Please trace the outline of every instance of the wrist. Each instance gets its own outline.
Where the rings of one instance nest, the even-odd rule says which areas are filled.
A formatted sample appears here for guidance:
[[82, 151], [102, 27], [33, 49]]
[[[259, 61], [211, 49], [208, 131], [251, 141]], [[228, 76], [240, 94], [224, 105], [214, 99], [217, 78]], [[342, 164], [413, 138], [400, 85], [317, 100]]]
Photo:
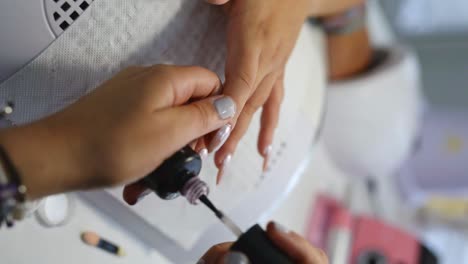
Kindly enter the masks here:
[[373, 50], [369, 38], [367, 30], [365, 28], [345, 35], [329, 35], [327, 38], [328, 53], [329, 73], [329, 80], [339, 80], [349, 78], [358, 74], [366, 70], [371, 62]]
[[320, 22], [326, 34], [328, 51], [329, 75], [329, 80], [337, 80], [349, 78], [358, 74], [366, 70], [372, 59], [372, 48], [367, 30], [366, 17], [366, 10], [364, 1], [342, 12], [320, 18]]
[[44, 123], [44, 121], [40, 121], [29, 125], [7, 129], [0, 132], [0, 143], [9, 157], [19, 176], [22, 183], [27, 188], [26, 199], [32, 200], [53, 194], [72, 190], [75, 183], [74, 179], [78, 178], [74, 163], [66, 149], [58, 134], [51, 133]]
[[365, 0], [308, 0], [308, 15], [312, 17], [323, 17], [335, 15], [354, 7], [365, 3]]

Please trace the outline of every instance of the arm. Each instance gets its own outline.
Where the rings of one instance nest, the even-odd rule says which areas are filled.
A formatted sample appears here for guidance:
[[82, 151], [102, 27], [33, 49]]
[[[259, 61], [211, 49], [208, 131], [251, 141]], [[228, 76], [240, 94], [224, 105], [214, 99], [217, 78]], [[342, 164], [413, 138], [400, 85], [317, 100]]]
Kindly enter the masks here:
[[[320, 17], [327, 36], [327, 48], [329, 67], [329, 76], [330, 80], [338, 80], [351, 77], [365, 70], [371, 61], [372, 53], [372, 49], [367, 30], [365, 18], [366, 13], [365, 4], [361, 1], [354, 1], [345, 0], [342, 7], [347, 8], [332, 14], [327, 13]], [[351, 7], [350, 4], [356, 4]]]
[[235, 113], [234, 102], [228, 96], [209, 97], [218, 91], [221, 85], [216, 74], [202, 68], [194, 67], [160, 66], [148, 67], [132, 67], [125, 70], [64, 110], [44, 119], [31, 124], [0, 131], [0, 144], [7, 154], [24, 185], [29, 189], [26, 194], [28, 199], [34, 199], [57, 193], [83, 189], [113, 186], [133, 182], [147, 175], [161, 164], [167, 157], [188, 144], [230, 122]]

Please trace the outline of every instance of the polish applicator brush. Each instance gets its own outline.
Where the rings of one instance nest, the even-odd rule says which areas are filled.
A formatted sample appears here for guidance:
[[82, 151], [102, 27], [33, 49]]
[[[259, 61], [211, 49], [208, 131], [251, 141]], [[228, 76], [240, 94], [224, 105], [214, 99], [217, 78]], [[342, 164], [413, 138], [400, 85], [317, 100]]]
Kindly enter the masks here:
[[228, 217], [213, 205], [206, 195], [203, 195], [198, 199], [214, 212], [214, 213], [221, 221], [238, 239], [231, 247], [231, 250], [244, 253], [249, 259], [250, 263], [255, 264], [262, 264], [266, 263], [271, 264], [293, 264], [294, 262], [271, 241], [264, 230], [257, 224], [252, 227], [245, 233]]
[[216, 208], [208, 198], [209, 189], [206, 183], [201, 180], [198, 176], [201, 170], [202, 164], [202, 160], [197, 152], [196, 152], [188, 146], [177, 152], [166, 160], [157, 168], [143, 179], [141, 183], [148, 188], [154, 191], [161, 199], [173, 199], [181, 195], [185, 197], [190, 204], [196, 204], [200, 201], [208, 207], [220, 220], [238, 239], [232, 246], [231, 250], [244, 253], [249, 259], [251, 264], [293, 264], [294, 262], [271, 241], [264, 230], [259, 225], [255, 225], [245, 232], [244, 232], [228, 217], [221, 211]]

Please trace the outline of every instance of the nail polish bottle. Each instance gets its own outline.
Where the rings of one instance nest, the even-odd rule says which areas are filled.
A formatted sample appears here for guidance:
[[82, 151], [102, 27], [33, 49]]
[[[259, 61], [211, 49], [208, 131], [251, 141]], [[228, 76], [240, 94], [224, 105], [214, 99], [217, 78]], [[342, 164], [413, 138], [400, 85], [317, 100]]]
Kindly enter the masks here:
[[206, 183], [200, 180], [198, 176], [201, 170], [202, 166], [201, 158], [198, 153], [193, 150], [188, 145], [186, 147], [180, 150], [163, 162], [157, 169], [141, 180], [144, 185], [155, 192], [160, 198], [167, 200], [175, 199], [181, 195], [185, 196], [191, 204], [196, 204], [199, 198], [203, 195], [208, 195], [209, 189]]
[[244, 233], [234, 222], [215, 207], [207, 197], [209, 190], [208, 186], [204, 182], [200, 180], [198, 176], [201, 170], [202, 164], [201, 158], [198, 153], [187, 146], [173, 155], [165, 161], [154, 171], [142, 179], [142, 183], [147, 187], [154, 191], [160, 198], [168, 200], [173, 199], [181, 195], [185, 196], [191, 204], [196, 204], [199, 199], [212, 210], [215, 214], [239, 239], [232, 245], [231, 250], [242, 252], [249, 258], [250, 263], [255, 264], [262, 264], [266, 263], [273, 264], [291, 264], [293, 263], [286, 254], [279, 249], [268, 237], [265, 231], [257, 224]]

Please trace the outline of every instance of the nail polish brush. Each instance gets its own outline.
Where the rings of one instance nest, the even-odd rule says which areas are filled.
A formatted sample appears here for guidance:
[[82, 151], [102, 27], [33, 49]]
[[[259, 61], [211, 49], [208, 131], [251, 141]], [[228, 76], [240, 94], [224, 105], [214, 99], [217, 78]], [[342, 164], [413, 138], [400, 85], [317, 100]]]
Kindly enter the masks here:
[[243, 232], [237, 225], [211, 202], [208, 197], [209, 189], [206, 183], [202, 181], [198, 176], [201, 170], [202, 163], [200, 155], [187, 146], [176, 153], [161, 164], [157, 169], [141, 180], [144, 185], [155, 192], [160, 197], [167, 200], [174, 199], [182, 194], [191, 204], [196, 204], [200, 201], [207, 206], [234, 235], [239, 239], [231, 246], [231, 250], [241, 252], [249, 258], [251, 264], [262, 264], [266, 263], [273, 264], [291, 264], [293, 263], [288, 256], [277, 247], [268, 237], [265, 231], [257, 224], [250, 228], [247, 232]]

